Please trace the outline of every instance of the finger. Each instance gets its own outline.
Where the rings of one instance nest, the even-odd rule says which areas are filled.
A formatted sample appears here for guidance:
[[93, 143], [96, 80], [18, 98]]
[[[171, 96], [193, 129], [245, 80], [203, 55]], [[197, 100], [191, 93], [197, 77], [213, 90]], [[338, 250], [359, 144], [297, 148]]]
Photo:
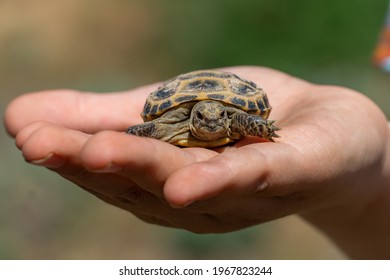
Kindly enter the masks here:
[[51, 155], [55, 155], [69, 160], [73, 163], [78, 163], [78, 159], [77, 155], [83, 145], [90, 136], [87, 134], [48, 123], [42, 122], [38, 122], [27, 126], [16, 136], [16, 145], [20, 148], [25, 159], [30, 162], [39, 162], [43, 165], [45, 164], [44, 159], [48, 159]]
[[52, 125], [50, 123], [39, 121], [41, 122], [35, 122], [30, 124], [25, 127], [16, 135], [15, 140], [15, 145], [21, 150], [24, 144], [34, 132], [43, 127], [48, 125]]
[[[16, 139], [26, 161], [36, 165], [47, 167], [92, 193], [114, 196], [117, 195], [119, 199], [122, 196], [130, 200], [129, 197], [136, 197], [127, 189], [135, 185], [127, 179], [113, 174], [98, 174], [90, 172], [82, 166], [79, 155], [82, 148], [90, 137], [90, 135], [77, 131], [68, 129], [48, 123], [40, 122], [29, 125], [18, 134]], [[106, 182], [111, 182], [108, 188]]]
[[14, 136], [23, 128], [32, 123], [39, 121], [49, 122], [88, 133], [92, 133], [105, 129], [120, 130], [124, 131], [126, 127], [137, 122], [141, 122], [140, 114], [146, 97], [157, 85], [142, 87], [127, 92], [108, 94], [100, 94], [84, 93], [68, 90], [61, 90], [40, 92], [23, 95], [15, 99], [8, 107], [5, 113], [5, 124], [9, 133]]
[[132, 180], [146, 190], [158, 196], [162, 196], [164, 184], [171, 173], [189, 164], [199, 161], [205, 160], [218, 154], [213, 151], [205, 149], [181, 149], [177, 147], [154, 139], [137, 137], [135, 136], [116, 132], [106, 131], [97, 134], [89, 139], [82, 152], [81, 156], [84, 166], [90, 170], [96, 172], [116, 172], [118, 168], [121, 169], [120, 174]]
[[246, 195], [260, 192], [265, 196], [285, 194], [286, 190], [278, 187], [295, 180], [294, 174], [302, 167], [298, 154], [287, 145], [280, 143], [261, 143], [230, 150], [227, 151], [206, 161], [196, 163], [179, 170], [171, 175], [167, 181], [165, 186], [164, 193], [166, 198], [173, 206], [182, 207], [190, 204], [195, 201], [208, 199], [220, 195]]
[[[126, 171], [110, 173], [91, 172], [84, 167], [79, 156], [86, 145], [91, 136], [81, 132], [68, 129], [48, 123], [41, 122], [30, 125], [20, 132], [20, 147], [27, 161], [39, 165], [48, 167], [104, 201], [127, 210], [148, 221], [164, 225], [190, 229], [195, 231], [197, 226], [207, 223], [207, 228], [212, 227], [213, 219], [205, 219], [200, 213], [188, 213], [174, 209], [168, 205], [164, 199], [160, 199], [150, 192], [137, 186], [129, 177]], [[105, 147], [115, 150], [116, 145], [125, 145], [117, 150], [127, 150], [130, 142], [124, 141], [134, 137], [124, 134], [111, 132], [97, 134], [96, 144], [100, 143], [99, 138], [103, 139], [102, 144], [108, 143], [108, 145], [98, 145], [97, 154], [91, 153], [92, 167], [106, 164], [101, 159], [100, 155], [111, 154], [104, 151]], [[134, 177], [142, 181], [154, 184], [153, 173], [149, 173], [149, 167], [157, 169], [162, 166], [160, 160], [168, 159], [163, 155], [155, 154], [156, 158], [146, 158], [142, 152], [136, 155], [146, 160], [145, 165], [139, 164], [136, 156], [135, 174], [140, 170], [140, 174]], [[169, 173], [169, 169], [162, 168], [156, 178], [165, 181], [158, 176], [165, 176], [164, 171]], [[51, 161], [54, 157], [59, 159], [60, 164], [53, 166]], [[146, 149], [147, 143], [142, 146], [138, 146], [134, 151], [139, 152], [140, 147]], [[201, 159], [201, 155], [195, 155], [191, 158]], [[114, 141], [117, 135], [122, 142]], [[145, 177], [152, 177], [150, 181], [141, 178]], [[123, 157], [124, 163], [128, 163], [128, 159]], [[148, 189], [155, 189], [155, 187], [148, 186]], [[167, 144], [171, 148], [180, 149]], [[133, 155], [131, 148], [129, 154]], [[172, 163], [173, 157], [169, 159]], [[192, 222], [188, 223], [190, 217]], [[134, 170], [130, 170], [132, 175]]]

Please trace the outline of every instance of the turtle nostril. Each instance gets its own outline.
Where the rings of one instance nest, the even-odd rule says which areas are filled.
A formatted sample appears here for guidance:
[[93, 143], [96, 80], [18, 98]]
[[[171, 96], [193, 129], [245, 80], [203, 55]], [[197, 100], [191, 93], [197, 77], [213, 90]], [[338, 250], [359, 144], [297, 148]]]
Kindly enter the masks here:
[[202, 112], [197, 111], [196, 116], [199, 120], [203, 120], [204, 118], [202, 114], [200, 113]]

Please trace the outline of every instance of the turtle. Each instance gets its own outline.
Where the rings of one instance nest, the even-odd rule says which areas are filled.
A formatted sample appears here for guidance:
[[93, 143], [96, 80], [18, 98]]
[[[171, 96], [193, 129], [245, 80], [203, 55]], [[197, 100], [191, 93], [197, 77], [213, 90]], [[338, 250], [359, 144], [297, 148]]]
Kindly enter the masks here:
[[245, 136], [256, 136], [274, 142], [273, 138], [280, 137], [274, 132], [280, 129], [273, 125], [275, 121], [267, 120], [271, 110], [267, 94], [253, 82], [243, 79], [232, 73], [214, 70], [199, 70], [177, 76], [165, 82], [147, 97], [141, 116], [145, 123], [128, 127], [126, 133], [143, 137], [155, 138], [182, 147], [195, 147], [214, 148], [238, 141]]

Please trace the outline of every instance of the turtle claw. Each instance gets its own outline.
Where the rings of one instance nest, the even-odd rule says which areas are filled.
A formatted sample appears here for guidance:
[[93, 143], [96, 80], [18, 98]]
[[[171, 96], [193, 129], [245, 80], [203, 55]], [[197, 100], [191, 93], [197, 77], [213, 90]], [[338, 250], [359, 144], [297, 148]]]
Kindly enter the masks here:
[[273, 138], [280, 138], [280, 136], [274, 132], [282, 130], [280, 128], [273, 125], [275, 122], [275, 120], [271, 120], [269, 121], [268, 122], [267, 129], [269, 130], [266, 138], [273, 142], [274, 142]]
[[[276, 133], [272, 133], [271, 137], [277, 138], [281, 138], [282, 137], [277, 134]], [[280, 130], [280, 129], [279, 128], [279, 130]]]

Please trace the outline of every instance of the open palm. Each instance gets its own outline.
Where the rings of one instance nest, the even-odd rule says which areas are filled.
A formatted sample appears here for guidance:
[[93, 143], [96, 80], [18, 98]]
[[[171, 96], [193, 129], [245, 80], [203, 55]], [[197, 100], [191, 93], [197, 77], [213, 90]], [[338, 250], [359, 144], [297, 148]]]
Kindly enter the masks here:
[[380, 177], [387, 138], [387, 122], [380, 110], [364, 96], [348, 89], [332, 86], [315, 85], [270, 69], [254, 67], [236, 67], [224, 69], [256, 83], [267, 92], [273, 110], [270, 117], [281, 130], [275, 143], [262, 142], [255, 138], [246, 138], [229, 147], [213, 150], [198, 148], [179, 148], [154, 139], [142, 138], [122, 133], [127, 126], [141, 122], [140, 114], [146, 97], [157, 85], [146, 86], [126, 92], [103, 95], [65, 91], [53, 91], [24, 95], [12, 102], [6, 111], [6, 126], [11, 135], [16, 136], [16, 142], [27, 161], [47, 167], [103, 200], [131, 212], [143, 220], [162, 225], [187, 229], [196, 232], [227, 232], [295, 213], [301, 214], [310, 220], [312, 213], [331, 211], [351, 205], [354, 209], [368, 203], [370, 195], [364, 186]]

